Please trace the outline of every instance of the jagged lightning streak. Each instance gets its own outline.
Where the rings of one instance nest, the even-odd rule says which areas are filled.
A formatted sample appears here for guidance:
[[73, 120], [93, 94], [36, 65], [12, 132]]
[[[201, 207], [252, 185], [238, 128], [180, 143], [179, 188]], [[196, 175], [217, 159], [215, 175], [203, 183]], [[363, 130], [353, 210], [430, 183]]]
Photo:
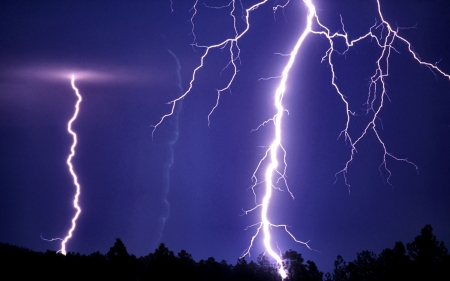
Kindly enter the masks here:
[[[418, 168], [414, 163], [404, 158], [398, 158], [388, 151], [385, 143], [380, 136], [376, 128], [376, 122], [379, 118], [379, 114], [387, 97], [385, 79], [389, 72], [389, 60], [392, 50], [397, 51], [393, 45], [395, 38], [407, 44], [409, 51], [415, 60], [450, 79], [450, 76], [433, 64], [422, 61], [413, 50], [409, 42], [398, 34], [398, 30], [393, 30], [382, 14], [379, 0], [377, 0], [378, 13], [381, 20], [380, 24], [375, 23], [365, 35], [350, 41], [341, 18], [342, 32], [333, 33], [321, 23], [311, 0], [303, 0], [308, 9], [307, 22], [306, 27], [300, 36], [281, 75], [272, 78], [281, 78], [281, 81], [275, 93], [274, 99], [276, 112], [272, 118], [264, 122], [257, 129], [266, 124], [273, 122], [275, 129], [275, 134], [272, 142], [262, 159], [260, 160], [252, 177], [253, 183], [252, 188], [255, 198], [255, 207], [245, 212], [246, 213], [261, 208], [261, 222], [252, 226], [258, 226], [256, 233], [252, 238], [248, 249], [244, 252], [244, 256], [249, 254], [254, 241], [262, 228], [264, 237], [264, 244], [268, 253], [275, 259], [279, 266], [279, 273], [283, 279], [287, 277], [281, 257], [272, 249], [270, 227], [282, 227], [297, 242], [302, 243], [309, 247], [307, 242], [298, 241], [287, 229], [287, 225], [276, 225], [271, 223], [268, 217], [270, 201], [273, 189], [279, 189], [275, 184], [280, 180], [284, 182], [289, 193], [293, 197], [287, 185], [285, 177], [286, 167], [286, 152], [281, 143], [281, 122], [285, 109], [282, 102], [290, 69], [294, 62], [297, 53], [302, 43], [308, 34], [318, 34], [324, 36], [329, 42], [329, 47], [321, 61], [327, 61], [331, 71], [331, 83], [345, 104], [347, 120], [345, 127], [341, 133], [350, 146], [351, 154], [343, 169], [335, 175], [342, 174], [345, 180], [345, 184], [349, 187], [346, 176], [349, 165], [352, 161], [358, 144], [366, 135], [371, 128], [384, 150], [383, 160], [380, 166], [380, 173], [382, 166], [388, 173], [387, 184], [391, 175], [386, 162], [387, 157], [413, 165], [417, 170]], [[349, 132], [350, 122], [356, 114], [350, 110], [350, 103], [337, 84], [335, 70], [333, 62], [333, 55], [343, 55], [357, 42], [366, 39], [373, 39], [381, 49], [381, 53], [376, 63], [375, 73], [370, 79], [367, 101], [367, 114], [372, 113], [372, 117], [360, 134], [355, 137], [351, 136]], [[245, 30], [239, 33], [236, 27], [236, 19], [233, 13], [235, 9], [235, 0], [232, 0], [228, 5], [216, 8], [232, 7], [231, 16], [234, 22], [235, 37], [227, 39], [216, 45], [203, 46], [196, 43], [193, 20], [196, 13], [197, 0], [192, 8], [195, 12], [191, 19], [194, 41], [193, 46], [206, 49], [201, 57], [199, 66], [194, 69], [189, 88], [184, 94], [169, 103], [173, 105], [171, 112], [163, 116], [155, 126], [153, 131], [168, 117], [174, 114], [176, 103], [180, 101], [191, 91], [197, 72], [204, 66], [204, 61], [210, 50], [218, 48], [224, 49], [229, 44], [230, 61], [226, 67], [232, 66], [234, 70], [232, 76], [224, 88], [217, 90], [217, 102], [207, 117], [209, 125], [211, 113], [217, 108], [221, 92], [229, 89], [237, 73], [237, 68], [235, 61], [239, 59], [240, 50], [237, 41], [250, 29], [249, 13], [268, 1], [262, 1], [245, 10], [245, 19], [246, 26]], [[343, 53], [339, 53], [334, 47], [334, 41], [337, 37], [345, 39], [347, 48]], [[257, 196], [253, 187], [265, 182], [265, 192], [261, 203], [257, 203]], [[265, 169], [264, 181], [259, 181], [256, 175], [264, 163]], [[282, 151], [283, 167], [279, 169], [279, 151]], [[288, 0], [285, 5], [277, 5], [272, 9], [283, 8], [290, 2]], [[314, 21], [320, 30], [311, 29]], [[278, 179], [274, 181], [274, 175], [279, 175]]]
[[[286, 152], [281, 143], [281, 127], [283, 114], [286, 110], [283, 105], [282, 101], [286, 90], [286, 83], [291, 69], [299, 49], [307, 35], [311, 32], [312, 20], [315, 15], [315, 8], [309, 0], [305, 0], [308, 10], [307, 22], [306, 27], [290, 54], [289, 60], [284, 69], [281, 76], [281, 80], [275, 93], [274, 102], [274, 106], [276, 109], [276, 115], [271, 119], [274, 123], [275, 131], [274, 139], [271, 144], [266, 153], [259, 163], [253, 175], [254, 183], [253, 188], [259, 183], [256, 175], [263, 161], [270, 155], [269, 163], [265, 172], [265, 193], [261, 204], [256, 206], [261, 208], [261, 221], [257, 233], [251, 239], [252, 243], [259, 233], [260, 228], [262, 227], [264, 236], [264, 243], [267, 253], [274, 258], [279, 266], [279, 273], [283, 279], [287, 277], [287, 273], [283, 267], [283, 263], [281, 258], [273, 249], [271, 243], [271, 238], [270, 227], [273, 226], [279, 227], [280, 226], [284, 227], [286, 232], [296, 241], [304, 244], [309, 247], [307, 242], [298, 241], [287, 229], [287, 225], [273, 225], [270, 221], [268, 217], [269, 206], [272, 195], [273, 188], [275, 187], [273, 176], [277, 174], [286, 182], [284, 175], [286, 166], [285, 157], [283, 156], [284, 164], [283, 173], [278, 171], [278, 152], [281, 150], [285, 156]], [[244, 254], [249, 254], [252, 244]], [[286, 183], [287, 190], [289, 189]], [[293, 196], [290, 190], [289, 193]]]
[[[166, 179], [164, 192], [163, 197], [163, 201], [167, 208], [167, 212], [161, 216], [162, 226], [160, 237], [162, 237], [162, 232], [164, 228], [166, 221], [170, 214], [170, 205], [167, 199], [167, 195], [169, 191], [170, 183], [170, 169], [174, 162], [174, 146], [178, 139], [179, 133], [179, 117], [182, 107], [182, 99], [176, 106], [171, 124], [172, 131], [171, 136], [169, 136], [168, 142], [157, 148], [165, 151], [168, 147], [168, 157], [167, 161], [164, 166], [165, 168], [163, 172]], [[172, 51], [168, 49], [168, 53], [174, 58], [176, 65], [177, 83], [177, 87], [181, 94], [183, 92], [181, 76], [181, 66], [177, 56]]]
[[77, 97], [77, 101], [75, 105], [75, 110], [74, 114], [68, 123], [67, 128], [68, 133], [72, 135], [73, 140], [69, 155], [66, 162], [69, 168], [69, 171], [73, 179], [73, 182], [76, 188], [73, 202], [73, 206], [76, 210], [75, 214], [71, 221], [71, 226], [66, 237], [62, 239], [60, 252], [64, 255], [66, 255], [66, 244], [70, 238], [71, 238], [76, 227], [76, 222], [81, 212], [81, 209], [78, 203], [79, 198], [81, 189], [78, 179], [73, 167], [72, 159], [75, 155], [75, 150], [77, 143], [77, 135], [72, 129], [72, 124], [77, 118], [79, 112], [79, 108], [82, 98], [78, 90], [75, 85], [75, 75], [72, 74], [71, 79], [71, 85]]

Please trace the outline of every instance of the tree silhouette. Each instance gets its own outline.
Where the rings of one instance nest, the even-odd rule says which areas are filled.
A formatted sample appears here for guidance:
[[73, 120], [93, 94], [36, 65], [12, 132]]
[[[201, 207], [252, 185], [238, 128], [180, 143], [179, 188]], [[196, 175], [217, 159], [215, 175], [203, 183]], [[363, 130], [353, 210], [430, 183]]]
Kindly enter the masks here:
[[[2, 275], [3, 279], [37, 279], [49, 280], [72, 279], [89, 280], [93, 279], [106, 280], [188, 280], [205, 281], [209, 280], [238, 281], [282, 281], [275, 263], [264, 254], [260, 254], [255, 261], [248, 261], [241, 257], [234, 266], [224, 261], [218, 262], [213, 257], [197, 262], [185, 250], [181, 250], [176, 257], [163, 243], [152, 253], [138, 259], [133, 255], [129, 254], [123, 242], [118, 237], [114, 244], [105, 255], [95, 252], [88, 256], [77, 253], [70, 252], [65, 256], [54, 251], [36, 252], [8, 244], [0, 243], [0, 259], [2, 263]], [[444, 243], [437, 240], [430, 225], [426, 225], [415, 239], [405, 247], [402, 242], [396, 242], [392, 249], [385, 249], [378, 255], [370, 251], [363, 251], [357, 254], [356, 259], [348, 263], [339, 255], [334, 263], [334, 269], [332, 273], [325, 274], [325, 278], [313, 261], [305, 261], [301, 254], [293, 250], [286, 251], [282, 256], [284, 267], [288, 275], [285, 281], [301, 280], [306, 281], [333, 281], [416, 280], [450, 280], [450, 257]], [[22, 268], [34, 270], [19, 270]]]
[[420, 280], [450, 280], [450, 258], [443, 242], [438, 242], [432, 231], [431, 225], [426, 225], [421, 231], [420, 235], [416, 237], [412, 243], [408, 243], [405, 251], [405, 246], [400, 242], [396, 242], [393, 249], [386, 249], [378, 256], [368, 250], [357, 254], [356, 260], [347, 264], [341, 256], [338, 256], [334, 264], [334, 270], [332, 274], [325, 274], [325, 281], [337, 281], [356, 280], [360, 281], [383, 280], [411, 280], [415, 279]]
[[338, 255], [336, 260], [334, 263], [334, 269], [332, 277], [332, 280], [337, 281], [341, 281], [348, 280], [347, 265], [345, 261], [342, 256]]
[[126, 260], [130, 257], [127, 251], [125, 246], [122, 241], [118, 238], [117, 237], [113, 247], [111, 247], [106, 256], [107, 256], [108, 261], [114, 262], [117, 261]]
[[276, 264], [272, 264], [270, 259], [263, 253], [258, 256], [257, 260], [257, 264], [258, 266], [256, 272], [256, 277], [258, 280], [277, 281], [280, 279], [278, 273], [277, 269]]
[[114, 244], [107, 253], [106, 257], [109, 264], [109, 271], [110, 275], [113, 279], [122, 280], [135, 280], [142, 270], [142, 266], [138, 262], [135, 256], [128, 253], [124, 244], [118, 237]]
[[378, 263], [377, 256], [372, 252], [366, 250], [362, 252], [357, 254], [357, 259], [354, 261], [349, 263], [347, 267], [348, 276], [348, 280], [355, 281], [364, 280], [368, 281], [372, 281], [377, 280], [379, 276], [378, 271]]
[[402, 242], [396, 242], [393, 249], [387, 249], [383, 250], [378, 259], [378, 263], [380, 275], [384, 277], [383, 281], [384, 280], [391, 280], [412, 279], [413, 276], [409, 270], [412, 266], [410, 257], [406, 253], [405, 247]]
[[302, 280], [309, 281], [320, 281], [323, 277], [323, 273], [319, 271], [317, 267], [314, 262], [308, 261], [304, 265], [304, 260], [300, 253], [293, 250], [288, 250], [282, 255], [284, 268], [287, 270], [287, 280], [290, 281]]
[[139, 280], [176, 280], [178, 275], [179, 265], [178, 261], [173, 252], [168, 249], [162, 242], [154, 253], [149, 255], [149, 263], [143, 274]]
[[406, 248], [414, 266], [414, 274], [423, 278], [431, 279], [442, 278], [443, 274], [447, 271], [447, 277], [450, 279], [448, 272], [449, 260], [448, 251], [445, 247], [443, 242], [438, 242], [432, 231], [433, 231], [431, 225], [426, 225], [421, 231], [421, 235], [417, 236], [412, 243], [408, 243]]
[[306, 263], [307, 273], [305, 280], [316, 281], [321, 281], [323, 278], [323, 272], [319, 271], [317, 266], [316, 265], [313, 261], [308, 260]]
[[185, 279], [190, 280], [196, 279], [196, 263], [194, 259], [192, 258], [191, 254], [187, 253], [185, 250], [181, 250], [178, 254], [179, 270], [180, 275], [184, 276]]

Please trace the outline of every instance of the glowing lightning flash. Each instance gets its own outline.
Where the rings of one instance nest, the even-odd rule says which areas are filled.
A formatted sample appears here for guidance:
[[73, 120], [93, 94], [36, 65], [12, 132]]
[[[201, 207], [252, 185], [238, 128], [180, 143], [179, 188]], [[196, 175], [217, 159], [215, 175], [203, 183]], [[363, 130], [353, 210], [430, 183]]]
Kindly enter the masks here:
[[[276, 130], [271, 144], [263, 157], [259, 162], [252, 176], [253, 185], [251, 186], [255, 199], [255, 207], [245, 212], [245, 214], [261, 208], [261, 221], [251, 226], [257, 226], [257, 231], [251, 239], [249, 248], [245, 251], [242, 257], [249, 255], [254, 241], [262, 229], [266, 251], [278, 263], [279, 273], [283, 279], [288, 277], [281, 258], [272, 248], [270, 227], [282, 227], [295, 242], [304, 244], [309, 248], [308, 242], [303, 242], [296, 239], [292, 233], [288, 231], [287, 225], [272, 224], [268, 217], [270, 202], [273, 189], [279, 189], [275, 184], [280, 180], [284, 183], [289, 193], [293, 197], [285, 178], [286, 166], [286, 153], [281, 142], [281, 125], [283, 114], [286, 110], [282, 103], [290, 70], [302, 43], [309, 34], [316, 34], [324, 36], [329, 41], [329, 48], [323, 57], [322, 62], [327, 61], [331, 71], [331, 83], [345, 104], [347, 120], [344, 128], [341, 133], [350, 146], [350, 156], [343, 169], [335, 174], [337, 180], [337, 175], [342, 174], [346, 185], [350, 188], [346, 178], [348, 168], [353, 159], [357, 144], [365, 137], [368, 130], [372, 129], [378, 141], [385, 151], [380, 168], [384, 168], [388, 174], [387, 181], [388, 185], [391, 172], [387, 166], [386, 159], [387, 157], [413, 165], [417, 169], [419, 168], [412, 162], [406, 159], [396, 157], [387, 150], [385, 142], [381, 138], [376, 128], [376, 122], [379, 118], [379, 114], [383, 106], [386, 95], [385, 79], [388, 75], [390, 54], [392, 50], [398, 52], [392, 44], [397, 39], [406, 44], [410, 53], [417, 62], [433, 70], [450, 79], [450, 75], [446, 74], [434, 64], [421, 61], [417, 54], [413, 51], [410, 43], [398, 34], [398, 30], [394, 30], [383, 17], [380, 6], [379, 0], [377, 0], [378, 12], [381, 22], [372, 26], [367, 34], [350, 41], [341, 18], [342, 32], [331, 33], [329, 29], [321, 23], [311, 0], [303, 0], [308, 10], [306, 27], [300, 36], [290, 55], [282, 74], [272, 78], [282, 78], [274, 96], [274, 105], [276, 112], [272, 118], [262, 123], [256, 130], [272, 121]], [[370, 80], [366, 106], [366, 113], [372, 116], [360, 134], [352, 138], [349, 132], [351, 117], [357, 115], [350, 110], [349, 102], [336, 83], [336, 76], [332, 58], [335, 54], [344, 55], [355, 43], [365, 39], [372, 39], [381, 49], [381, 54], [376, 62], [375, 72]], [[193, 47], [205, 49], [204, 53], [200, 59], [200, 64], [193, 71], [188, 90], [175, 100], [170, 101], [171, 111], [162, 117], [154, 127], [153, 132], [168, 117], [173, 115], [177, 104], [191, 91], [198, 71], [203, 67], [205, 59], [212, 49], [225, 49], [229, 43], [230, 60], [225, 68], [232, 66], [233, 72], [225, 87], [218, 90], [216, 103], [208, 115], [208, 125], [210, 121], [210, 116], [218, 106], [221, 92], [229, 90], [237, 72], [236, 60], [240, 59], [240, 49], [238, 43], [239, 39], [247, 33], [250, 28], [249, 14], [269, 0], [264, 0], [246, 9], [242, 17], [245, 22], [245, 29], [240, 33], [236, 27], [235, 4], [236, 0], [231, 0], [228, 5], [220, 7], [205, 7], [219, 9], [229, 7], [233, 8], [230, 14], [233, 20], [235, 35], [217, 44], [207, 46], [197, 45], [194, 30], [194, 18], [197, 13], [197, 0], [192, 8], [194, 12], [190, 21], [192, 25], [192, 34], [194, 38]], [[347, 47], [345, 51], [340, 53], [334, 49], [334, 42], [335, 38], [344, 38]], [[264, 182], [265, 186], [262, 202], [258, 203], [255, 187]], [[266, 167], [264, 181], [258, 180], [257, 175], [264, 163]], [[274, 13], [279, 8], [284, 8], [289, 4], [289, 0], [285, 4], [273, 6]], [[313, 22], [319, 27], [320, 31], [312, 30]], [[283, 163], [281, 170], [279, 166], [280, 157]], [[274, 181], [275, 174], [280, 177]], [[278, 156], [281, 150], [283, 157]]]
[[[282, 73], [281, 77], [281, 81], [275, 93], [275, 103], [274, 105], [277, 110], [276, 115], [272, 118], [275, 128], [275, 136], [273, 141], [266, 153], [264, 157], [259, 163], [253, 175], [254, 181], [252, 188], [259, 184], [255, 174], [259, 169], [260, 165], [265, 159], [270, 151], [270, 162], [265, 173], [265, 193], [261, 205], [261, 222], [260, 228], [262, 225], [264, 236], [264, 243], [266, 250], [276, 261], [279, 266], [279, 273], [283, 279], [287, 277], [286, 271], [283, 267], [282, 258], [272, 249], [271, 242], [271, 236], [269, 227], [273, 225], [269, 220], [267, 216], [270, 201], [272, 194], [272, 189], [274, 188], [273, 177], [274, 173], [280, 174], [285, 182], [284, 171], [282, 174], [277, 170], [278, 164], [278, 152], [281, 148], [285, 156], [285, 151], [281, 143], [281, 123], [283, 114], [285, 110], [283, 106], [282, 101], [286, 88], [286, 84], [290, 70], [296, 57], [297, 53], [307, 34], [311, 31], [312, 19], [315, 14], [315, 8], [310, 1], [305, 1], [309, 11], [307, 19], [307, 26], [303, 33], [302, 33], [290, 55], [289, 60]], [[307, 242], [303, 242], [297, 241], [289, 231], [287, 231], [287, 226], [283, 225], [276, 225], [279, 226], [283, 226], [285, 229], [295, 241], [302, 243], [309, 247]], [[253, 241], [259, 233], [256, 233], [252, 240]], [[251, 245], [250, 246], [245, 254], [249, 253]], [[285, 165], [283, 171], [286, 167], [286, 162], [284, 161]]]
[[78, 204], [78, 200], [80, 195], [80, 191], [81, 187], [78, 181], [78, 178], [73, 168], [72, 159], [75, 155], [75, 148], [77, 144], [77, 137], [76, 133], [72, 129], [72, 124], [76, 119], [78, 115], [79, 111], [79, 106], [82, 100], [82, 98], [78, 90], [75, 85], [75, 77], [73, 74], [71, 77], [71, 85], [78, 99], [75, 106], [75, 110], [74, 114], [68, 123], [67, 130], [73, 137], [73, 142], [70, 150], [71, 152], [66, 161], [73, 179], [73, 182], [76, 188], [76, 191], [73, 202], [73, 206], [76, 210], [75, 214], [71, 221], [71, 227], [68, 232], [67, 236], [63, 239], [62, 239], [60, 252], [64, 255], [66, 255], [66, 244], [72, 236], [72, 234], [76, 227], [76, 222], [81, 212], [81, 208]]

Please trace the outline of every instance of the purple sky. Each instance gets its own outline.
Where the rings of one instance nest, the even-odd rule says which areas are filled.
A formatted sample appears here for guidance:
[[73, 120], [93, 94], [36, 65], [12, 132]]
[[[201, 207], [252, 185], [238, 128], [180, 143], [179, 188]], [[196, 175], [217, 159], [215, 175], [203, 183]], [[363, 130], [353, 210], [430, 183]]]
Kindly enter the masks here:
[[[88, 254], [98, 250], [105, 254], [119, 236], [130, 252], [138, 256], [150, 253], [162, 242], [175, 252], [185, 249], [197, 260], [212, 257], [234, 263], [247, 247], [255, 229], [246, 227], [259, 221], [259, 213], [242, 216], [243, 210], [252, 208], [251, 176], [270, 141], [273, 129], [268, 125], [256, 132], [251, 131], [274, 114], [272, 103], [277, 80], [260, 81], [259, 78], [278, 76], [288, 59], [275, 53], [289, 53], [305, 24], [306, 11], [302, 1], [295, 0], [274, 15], [272, 1], [251, 13], [251, 31], [240, 41], [241, 54], [238, 74], [229, 92], [224, 92], [208, 128], [207, 117], [216, 100], [216, 89], [226, 86], [231, 70], [221, 71], [230, 59], [226, 50], [211, 52], [177, 118], [167, 119], [156, 131], [152, 141], [152, 126], [171, 108], [166, 103], [180, 95], [176, 60], [168, 50], [178, 57], [181, 68], [181, 87], [185, 90], [204, 50], [190, 46], [193, 41], [190, 21], [194, 1], [174, 0], [172, 13], [170, 1], [0, 1], [0, 241], [41, 251], [59, 249], [59, 242], [44, 242], [39, 235], [49, 238], [66, 236], [74, 210], [71, 206], [74, 188], [65, 163], [71, 143], [66, 127], [76, 100], [70, 85], [70, 74], [76, 72], [78, 89], [83, 96], [79, 118], [73, 125], [79, 139], [74, 164], [82, 189], [80, 201], [83, 211], [67, 250]], [[341, 176], [335, 177], [350, 156], [350, 150], [340, 133], [345, 127], [346, 116], [344, 104], [332, 86], [329, 65], [320, 62], [328, 47], [326, 38], [310, 34], [301, 49], [291, 74], [285, 99], [288, 111], [283, 126], [283, 144], [287, 151], [287, 181], [296, 199], [291, 199], [286, 192], [278, 192], [271, 208], [273, 222], [287, 224], [298, 239], [309, 242], [314, 251], [294, 242], [282, 231], [273, 231], [280, 251], [293, 249], [317, 263], [320, 270], [331, 271], [337, 254], [352, 261], [358, 252], [368, 249], [377, 253], [398, 241], [411, 242], [425, 224], [431, 224], [438, 239], [450, 244], [450, 81], [415, 62], [403, 44], [395, 43], [386, 84], [390, 101], [386, 102], [377, 125], [389, 152], [413, 162], [419, 167], [419, 175], [412, 165], [388, 159], [392, 186], [385, 183], [387, 174], [378, 172], [384, 152], [371, 131], [357, 148], [358, 152], [347, 173], [350, 193]], [[416, 27], [399, 31], [424, 61], [434, 63], [450, 74], [450, 5], [442, 1], [381, 1], [382, 12], [393, 27]], [[362, 111], [378, 50], [370, 39], [359, 43], [344, 56], [336, 57], [337, 81], [358, 115], [349, 132], [356, 135], [367, 120]], [[316, 0], [315, 4], [322, 22], [334, 32], [341, 30], [339, 14], [351, 39], [366, 33], [377, 17], [376, 0], [346, 1]], [[228, 1], [202, 1], [195, 17], [197, 42], [202, 45], [218, 43], [233, 32], [228, 9], [208, 9], [203, 4], [225, 6]], [[257, 239], [251, 253], [254, 258], [263, 251], [261, 239]], [[245, 8], [256, 1], [242, 1]]]

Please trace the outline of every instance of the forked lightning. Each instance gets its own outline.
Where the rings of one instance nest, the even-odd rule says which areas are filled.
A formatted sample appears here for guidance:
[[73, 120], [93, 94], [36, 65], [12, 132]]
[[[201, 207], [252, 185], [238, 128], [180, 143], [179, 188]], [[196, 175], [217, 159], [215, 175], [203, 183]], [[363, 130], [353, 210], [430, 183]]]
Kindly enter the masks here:
[[[321, 35], [328, 41], [329, 47], [322, 59], [322, 62], [327, 62], [331, 71], [331, 82], [346, 108], [346, 122], [341, 134], [350, 146], [350, 155], [342, 170], [338, 171], [335, 176], [342, 175], [346, 185], [350, 188], [346, 176], [349, 166], [354, 158], [357, 144], [367, 135], [368, 130], [373, 131], [384, 152], [380, 167], [380, 173], [382, 168], [388, 173], [387, 180], [388, 184], [391, 174], [386, 161], [388, 157], [398, 161], [403, 161], [418, 169], [414, 163], [404, 158], [397, 157], [387, 150], [387, 146], [378, 133], [376, 125], [386, 97], [386, 88], [385, 79], [389, 74], [389, 60], [392, 51], [397, 52], [393, 45], [397, 41], [406, 44], [410, 54], [417, 62], [450, 79], [450, 75], [441, 70], [437, 65], [422, 61], [414, 51], [410, 43], [403, 37], [385, 20], [381, 11], [380, 1], [377, 0], [379, 23], [375, 23], [367, 33], [355, 39], [350, 40], [341, 18], [342, 27], [340, 32], [333, 32], [321, 23], [312, 0], [303, 0], [308, 11], [305, 17], [306, 24], [290, 54], [289, 59], [282, 73], [276, 77], [280, 82], [274, 94], [274, 104], [275, 114], [267, 114], [273, 117], [263, 123], [257, 129], [266, 124], [272, 123], [275, 127], [273, 138], [265, 154], [258, 163], [252, 178], [252, 187], [255, 198], [255, 206], [244, 213], [260, 210], [261, 221], [253, 225], [257, 230], [243, 256], [249, 255], [254, 242], [262, 229], [263, 241], [267, 253], [277, 262], [280, 274], [283, 279], [287, 277], [287, 273], [283, 266], [283, 261], [280, 255], [273, 250], [273, 242], [271, 238], [271, 227], [282, 227], [295, 242], [304, 244], [309, 248], [308, 242], [304, 242], [297, 240], [284, 224], [274, 224], [268, 219], [268, 214], [275, 211], [271, 207], [271, 198], [273, 190], [279, 189], [277, 182], [283, 182], [293, 199], [293, 195], [288, 187], [285, 176], [287, 166], [286, 157], [286, 152], [282, 145], [282, 121], [283, 115], [286, 110], [283, 105], [283, 97], [285, 93], [290, 71], [302, 44], [309, 34]], [[367, 94], [367, 114], [371, 116], [360, 135], [352, 136], [349, 132], [349, 128], [355, 113], [350, 110], [349, 102], [337, 83], [333, 58], [344, 54], [358, 42], [364, 40], [370, 40], [379, 47], [381, 51], [376, 63], [373, 75], [371, 76]], [[239, 40], [250, 30], [250, 14], [269, 1], [261, 1], [244, 10], [242, 17], [245, 23], [245, 28], [239, 32], [237, 26], [236, 3], [243, 4], [239, 1], [231, 0], [228, 5], [219, 7], [206, 7], [220, 9], [231, 9], [230, 15], [233, 21], [234, 36], [212, 45], [200, 45], [196, 41], [194, 20], [198, 12], [197, 7], [197, 0], [192, 8], [193, 14], [191, 18], [192, 34], [194, 38], [193, 47], [205, 50], [199, 64], [193, 71], [188, 90], [176, 99], [169, 102], [171, 110], [154, 125], [153, 133], [160, 124], [167, 118], [173, 115], [176, 105], [191, 92], [198, 72], [203, 68], [205, 59], [213, 49], [228, 49], [229, 61], [227, 67], [231, 67], [233, 71], [232, 75], [223, 88], [217, 90], [217, 101], [206, 118], [210, 124], [210, 117], [219, 104], [220, 96], [223, 91], [230, 89], [238, 70], [236, 63], [240, 58]], [[338, 52], [334, 47], [334, 39], [344, 39], [347, 47], [345, 52]], [[258, 194], [255, 189], [256, 185], [265, 183], [263, 194]], [[277, 4], [273, 7], [274, 13], [279, 9], [286, 8], [290, 1], [288, 0], [284, 5]], [[260, 170], [264, 171], [263, 180], [257, 177]], [[301, 60], [295, 63], [302, 64]]]

